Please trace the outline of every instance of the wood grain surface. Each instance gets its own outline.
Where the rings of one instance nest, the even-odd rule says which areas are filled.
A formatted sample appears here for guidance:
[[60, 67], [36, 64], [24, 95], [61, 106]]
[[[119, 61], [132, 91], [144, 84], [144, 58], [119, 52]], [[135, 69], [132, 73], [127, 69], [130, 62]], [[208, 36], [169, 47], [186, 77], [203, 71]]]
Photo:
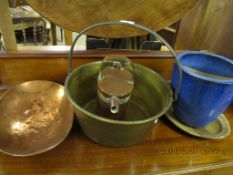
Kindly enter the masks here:
[[[73, 31], [78, 32], [87, 27], [93, 24], [100, 22], [112, 20], [126, 20], [133, 21], [140, 24], [150, 28], [154, 30], [158, 30], [172, 24], [180, 19], [189, 9], [193, 7], [197, 0], [132, 0], [128, 1], [122, 0], [94, 0], [73, 0], [68, 1], [64, 0], [60, 1], [50, 0], [27, 0], [30, 6], [31, 6], [39, 13], [46, 18], [50, 20], [58, 25]], [[141, 35], [146, 33], [141, 31], [130, 28], [132, 27], [120, 26], [110, 26], [106, 27], [102, 27], [97, 29], [91, 30], [88, 34], [93, 36], [110, 37], [125, 37]]]
[[16, 50], [17, 48], [15, 35], [13, 27], [12, 19], [11, 17], [9, 5], [7, 0], [3, 0], [1, 1], [0, 2], [0, 34], [1, 32], [3, 36], [4, 46], [7, 50]]
[[[87, 175], [91, 174], [96, 175], [117, 175], [154, 174], [169, 174], [171, 175], [195, 172], [194, 175], [198, 174], [209, 175], [231, 174], [233, 165], [233, 150], [232, 146], [233, 138], [233, 134], [222, 140], [209, 140], [201, 139], [187, 135], [176, 128], [163, 116], [149, 133], [143, 142], [133, 146], [122, 148], [111, 148], [99, 145], [90, 140], [83, 134], [75, 120], [72, 130], [66, 140], [58, 146], [50, 151], [37, 155], [29, 157], [13, 157], [0, 153], [0, 175], [16, 175], [20, 174], [29, 175], [74, 175], [78, 174]], [[233, 123], [233, 105], [225, 114], [232, 125]]]
[[[37, 175], [74, 175], [78, 174], [109, 175], [160, 174], [171, 174], [169, 175], [197, 172], [194, 174], [221, 174], [222, 171], [225, 174], [231, 174], [233, 165], [233, 133], [226, 138], [221, 140], [210, 140], [197, 138], [189, 135], [181, 131], [175, 127], [163, 116], [149, 133], [143, 142], [133, 146], [122, 148], [109, 148], [95, 143], [86, 137], [80, 129], [76, 120], [74, 121], [73, 128], [67, 139], [58, 146], [50, 151], [31, 157], [13, 157], [0, 153], [0, 175], [16, 175], [20, 174]], [[44, 79], [63, 82], [66, 75], [66, 71], [67, 51], [33, 51], [40, 52], [36, 54], [31, 51], [27, 52], [20, 50], [11, 54], [5, 53], [0, 54], [0, 77], [3, 84], [10, 86], [20, 82], [35, 79]], [[172, 59], [168, 52], [146, 52], [112, 51], [111, 53], [126, 55], [133, 59], [133, 61], [147, 66], [158, 71], [166, 78], [170, 79], [172, 63]], [[98, 60], [110, 53], [105, 51], [91, 51], [87, 52], [74, 53], [75, 66], [77, 66], [92, 61]], [[229, 121], [231, 126], [233, 125], [233, 105], [224, 113]]]
[[193, 173], [187, 173], [185, 174], [192, 175], [232, 175], [233, 170], [233, 166], [225, 166], [227, 167], [222, 167], [215, 169], [208, 170], [204, 171], [201, 171]]
[[231, 0], [217, 1], [219, 0], [206, 0], [204, 1], [199, 1], [181, 20], [175, 44], [175, 49], [192, 50], [198, 50], [202, 49], [217, 53], [228, 57], [233, 58], [233, 51], [232, 47], [233, 37], [232, 33], [233, 25], [233, 12], [231, 7], [233, 6], [233, 1]]
[[[38, 50], [30, 50], [19, 49], [18, 51], [9, 53], [4, 53], [0, 54], [0, 80], [2, 86], [10, 86], [27, 81], [34, 80], [49, 80], [61, 83], [63, 84], [65, 79], [67, 75], [67, 63], [68, 51], [69, 47], [61, 47], [51, 47], [43, 51], [40, 48], [34, 47]], [[124, 55], [129, 57], [135, 63], [142, 64], [154, 70], [162, 75], [165, 79], [170, 79], [173, 61], [172, 56], [169, 52], [149, 51], [138, 51], [116, 50], [94, 50], [92, 51], [80, 51], [75, 53], [73, 61], [74, 63], [74, 67], [87, 63], [101, 60], [107, 55]], [[58, 51], [55, 51], [54, 48], [57, 48]]]

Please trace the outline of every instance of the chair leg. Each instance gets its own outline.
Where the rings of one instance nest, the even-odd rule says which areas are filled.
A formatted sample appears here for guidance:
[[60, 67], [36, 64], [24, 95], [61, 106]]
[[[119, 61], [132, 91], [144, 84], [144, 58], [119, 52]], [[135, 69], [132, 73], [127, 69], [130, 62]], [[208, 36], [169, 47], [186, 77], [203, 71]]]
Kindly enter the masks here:
[[36, 21], [34, 19], [33, 30], [33, 37], [34, 43], [36, 46], [37, 42], [37, 30]]
[[26, 46], [27, 41], [26, 32], [26, 31], [24, 28], [22, 31], [23, 35], [23, 39]]

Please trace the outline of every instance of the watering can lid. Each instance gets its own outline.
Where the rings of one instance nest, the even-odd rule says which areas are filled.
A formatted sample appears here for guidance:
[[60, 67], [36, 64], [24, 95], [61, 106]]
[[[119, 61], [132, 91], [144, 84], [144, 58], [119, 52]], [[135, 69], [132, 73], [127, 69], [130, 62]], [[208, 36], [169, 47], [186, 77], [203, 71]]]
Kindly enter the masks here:
[[114, 96], [124, 96], [130, 94], [132, 91], [134, 86], [133, 83], [133, 74], [129, 71], [125, 69], [115, 69], [111, 67], [108, 67], [106, 68], [100, 72], [103, 77], [106, 77], [101, 80], [98, 81], [98, 86], [101, 92], [107, 95]]
[[[149, 0], [145, 1], [135, 0], [125, 1], [111, 0], [112, 1], [106, 0], [84, 0], [73, 0], [68, 2], [64, 0], [60, 1], [48, 0], [44, 1], [38, 0], [27, 0], [28, 4], [33, 7], [36, 11], [46, 18], [59, 25], [72, 31], [78, 32], [87, 27], [93, 24], [104, 21], [115, 20], [126, 20], [133, 21], [154, 30], [159, 30], [175, 22], [181, 18], [191, 7], [193, 7], [198, 0], [181, 0], [177, 1], [165, 0]], [[92, 30], [86, 34], [95, 36], [106, 37], [123, 37], [136, 36], [145, 34], [146, 33], [140, 30], [134, 29], [128, 26], [107, 26]]]

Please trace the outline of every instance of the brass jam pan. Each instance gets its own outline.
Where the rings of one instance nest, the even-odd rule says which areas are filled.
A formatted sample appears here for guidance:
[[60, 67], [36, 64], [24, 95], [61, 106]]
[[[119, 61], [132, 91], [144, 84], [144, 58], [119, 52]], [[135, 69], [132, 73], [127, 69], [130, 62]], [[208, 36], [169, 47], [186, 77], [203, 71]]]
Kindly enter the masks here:
[[0, 101], [0, 151], [7, 154], [15, 156], [26, 156], [38, 154], [52, 149], [66, 138], [72, 126], [73, 118], [73, 112], [72, 107], [64, 94], [64, 87], [56, 83], [48, 81], [31, 81], [29, 82], [25, 82], [10, 89], [3, 94]]

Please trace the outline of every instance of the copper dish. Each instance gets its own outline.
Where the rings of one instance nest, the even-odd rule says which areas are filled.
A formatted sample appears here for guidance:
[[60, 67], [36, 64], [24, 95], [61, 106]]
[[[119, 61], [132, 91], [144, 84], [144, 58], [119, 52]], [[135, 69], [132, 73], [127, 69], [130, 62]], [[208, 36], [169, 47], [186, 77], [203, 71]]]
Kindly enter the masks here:
[[0, 151], [15, 156], [26, 156], [38, 154], [49, 150], [53, 148], [65, 139], [71, 129], [73, 120], [73, 112], [72, 107], [64, 95], [64, 87], [56, 83], [47, 81], [31, 81], [16, 86], [5, 92], [1, 98], [0, 103]]

